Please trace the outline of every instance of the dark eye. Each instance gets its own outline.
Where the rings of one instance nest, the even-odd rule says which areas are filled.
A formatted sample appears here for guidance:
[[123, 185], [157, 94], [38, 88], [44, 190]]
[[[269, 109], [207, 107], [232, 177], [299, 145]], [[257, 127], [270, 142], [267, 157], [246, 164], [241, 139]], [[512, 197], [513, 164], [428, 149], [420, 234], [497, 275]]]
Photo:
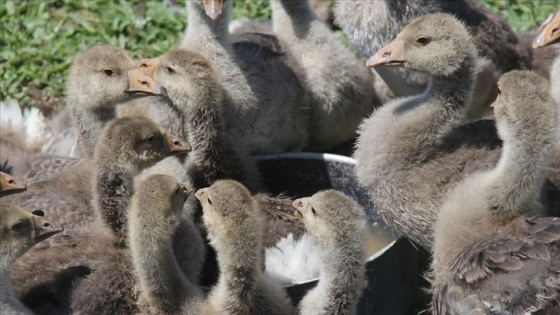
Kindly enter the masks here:
[[209, 205], [212, 205], [212, 202], [210, 198], [208, 196], [207, 201]]
[[155, 138], [155, 135], [153, 135], [149, 136], [147, 139], [146, 137], [146, 142], [153, 142]]
[[313, 207], [311, 207], [311, 211], [313, 215], [316, 215], [317, 214], [315, 208]]
[[23, 224], [22, 221], [18, 221], [17, 223], [12, 226], [12, 230], [16, 232], [21, 232], [22, 228], [23, 228]]
[[420, 36], [416, 38], [416, 41], [419, 45], [424, 46], [425, 46], [430, 43], [431, 39], [429, 37], [425, 36]]
[[175, 72], [175, 71], [172, 67], [168, 66], [166, 67], [165, 68], [166, 72], [170, 74], [176, 73]]
[[111, 69], [107, 68], [102, 71], [109, 77], [112, 77], [114, 75], [114, 71]]

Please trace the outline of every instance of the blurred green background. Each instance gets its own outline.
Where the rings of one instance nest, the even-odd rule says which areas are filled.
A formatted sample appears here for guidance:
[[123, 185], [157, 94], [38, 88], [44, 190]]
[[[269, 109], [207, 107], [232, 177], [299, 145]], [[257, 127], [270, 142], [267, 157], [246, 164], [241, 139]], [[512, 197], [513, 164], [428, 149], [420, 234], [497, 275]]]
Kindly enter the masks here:
[[[2, 28], [0, 36], [0, 74], [0, 102], [8, 97], [16, 99], [22, 106], [37, 106], [47, 114], [53, 109], [62, 104], [64, 100], [64, 82], [69, 66], [78, 52], [86, 47], [97, 44], [108, 44], [121, 47], [127, 50], [133, 58], [157, 56], [171, 49], [179, 43], [186, 25], [185, 0], [142, 1], [138, 0], [115, 1], [105, 0], [68, 0], [44, 1], [0, 0], [0, 24]], [[525, 31], [535, 28], [560, 6], [560, 0], [482, 0], [490, 8], [508, 20], [516, 31]], [[233, 18], [241, 17], [270, 18], [269, 0], [234, 0]]]

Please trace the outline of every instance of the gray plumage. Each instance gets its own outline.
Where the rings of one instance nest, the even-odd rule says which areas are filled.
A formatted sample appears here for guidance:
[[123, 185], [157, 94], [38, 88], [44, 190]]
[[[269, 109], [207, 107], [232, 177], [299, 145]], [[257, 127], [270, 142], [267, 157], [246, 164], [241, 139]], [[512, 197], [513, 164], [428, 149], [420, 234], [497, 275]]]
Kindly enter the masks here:
[[456, 187], [450, 194], [441, 209], [435, 227], [434, 258], [432, 264], [433, 308], [434, 314], [515, 314], [551, 310], [560, 299], [560, 218], [534, 218], [542, 213], [541, 193], [557, 139], [556, 109], [549, 94], [549, 83], [542, 76], [530, 71], [513, 71], [504, 75], [498, 82], [501, 92], [494, 104], [499, 135], [505, 141], [500, 160], [495, 168], [474, 174]]
[[199, 188], [205, 187], [220, 179], [233, 179], [241, 182], [253, 191], [258, 191], [260, 187], [259, 173], [255, 164], [243, 144], [233, 135], [227, 132], [227, 109], [230, 104], [227, 100], [226, 93], [222, 88], [217, 75], [208, 59], [195, 52], [184, 50], [176, 50], [161, 57], [154, 74], [154, 78], [167, 89], [168, 95], [183, 121], [193, 150], [187, 162], [187, 168], [194, 187]]
[[365, 275], [365, 252], [366, 222], [365, 213], [361, 207], [352, 199], [340, 192], [332, 190], [328, 190], [317, 193], [311, 197], [299, 199], [293, 203], [305, 225], [306, 229], [313, 239], [321, 259], [320, 276], [317, 286], [306, 294], [298, 306], [300, 315], [353, 315], [356, 311], [356, 306], [362, 294]]
[[4, 315], [9, 315], [32, 314], [14, 295], [12, 291], [11, 276], [11, 267], [15, 260], [23, 255], [36, 244], [63, 230], [60, 227], [42, 217], [44, 214], [41, 210], [31, 213], [18, 206], [5, 203], [0, 204], [0, 205], [0, 313]]
[[359, 124], [380, 102], [373, 93], [373, 77], [365, 68], [362, 61], [336, 37], [328, 27], [315, 16], [309, 5], [308, 1], [285, 1], [271, 0], [274, 33], [285, 44], [298, 66], [296, 72], [309, 96], [311, 116], [309, 128], [309, 148], [317, 150], [330, 148], [354, 138]]
[[[182, 209], [187, 197], [190, 192], [172, 178], [164, 175], [153, 175], [140, 184], [132, 199], [128, 215], [129, 235], [129, 241], [135, 273], [140, 285], [140, 301], [141, 309], [150, 314], [199, 314], [203, 300], [203, 294], [197, 283], [189, 280], [182, 272], [173, 253], [172, 242], [172, 236], [178, 228], [186, 228], [178, 226], [182, 220]], [[196, 249], [205, 246], [200, 237], [186, 240], [184, 245], [186, 249], [192, 248]], [[194, 225], [190, 221], [189, 229], [196, 231]]]
[[264, 275], [262, 268], [262, 242], [263, 228], [261, 211], [257, 200], [251, 196], [249, 192], [244, 186], [237, 182], [229, 180], [216, 181], [211, 187], [196, 191], [196, 196], [200, 201], [203, 207], [203, 217], [211, 245], [216, 248], [220, 271], [220, 276], [218, 282], [210, 292], [204, 308], [205, 314], [272, 314], [285, 315], [294, 313], [293, 307], [285, 292], [280, 286]]
[[[109, 123], [102, 134], [95, 155], [95, 165], [88, 167], [91, 176], [85, 178], [75, 175], [82, 181], [91, 180], [93, 195], [92, 205], [82, 209], [80, 220], [72, 220], [67, 224], [74, 229], [69, 235], [69, 242], [63, 239], [40, 251], [32, 252], [14, 268], [14, 279], [18, 284], [18, 291], [23, 294], [32, 288], [50, 286], [52, 282], [56, 282], [57, 273], [68, 266], [83, 265], [93, 270], [86, 280], [71, 284], [73, 294], [70, 302], [62, 303], [60, 312], [78, 311], [87, 312], [132, 312], [137, 309], [131, 263], [125, 245], [127, 236], [126, 227], [126, 211], [134, 189], [133, 177], [143, 169], [152, 165], [167, 156], [187, 152], [187, 145], [183, 141], [168, 134], [148, 119], [143, 117], [124, 117]], [[203, 246], [186, 248], [184, 242], [197, 239], [201, 241], [201, 236], [189, 228], [188, 222], [181, 222], [181, 227], [173, 237], [174, 250], [185, 276], [194, 282], [198, 281], [205, 250]], [[37, 265], [31, 273], [27, 266]], [[117, 260], [120, 264], [108, 264]]]
[[214, 21], [207, 16], [201, 3], [197, 1], [187, 1], [189, 25], [180, 47], [198, 52], [210, 60], [226, 93], [228, 104], [225, 110], [225, 115], [228, 119], [226, 125], [227, 132], [233, 135], [238, 143], [251, 153], [279, 152], [299, 150], [306, 146], [309, 118], [309, 110], [304, 92], [296, 76], [286, 62], [286, 57], [264, 47], [250, 43], [244, 43], [233, 46], [228, 30], [229, 16], [231, 11], [232, 1], [219, 1], [223, 8], [221, 15]]
[[[435, 0], [386, 0], [378, 1], [342, 0], [337, 2], [335, 9], [335, 19], [358, 52], [365, 57], [371, 56], [390, 41], [412, 20], [426, 14], [440, 12], [451, 14], [465, 23], [480, 54], [493, 61], [499, 74], [514, 69], [529, 69], [531, 65], [531, 51], [526, 46], [520, 45], [514, 32], [506, 21], [494, 14], [481, 3], [476, 0], [461, 0], [455, 1]], [[407, 87], [396, 95], [409, 95], [421, 92], [429, 80], [425, 74], [412, 73], [407, 69], [382, 69], [384, 80], [388, 76], [398, 80], [393, 84], [389, 84], [392, 89], [400, 84]]]
[[[427, 248], [432, 246], [433, 225], [444, 199], [457, 183], [476, 171], [489, 169], [496, 165], [501, 153], [501, 142], [491, 121], [479, 121], [459, 126], [461, 120], [465, 117], [466, 107], [470, 100], [473, 86], [473, 62], [476, 54], [469, 35], [462, 23], [449, 15], [439, 13], [427, 15], [414, 21], [405, 28], [394, 43], [400, 42], [404, 45], [403, 54], [394, 57], [404, 58], [406, 68], [428, 73], [433, 76], [429, 89], [421, 95], [393, 101], [383, 106], [362, 124], [355, 154], [358, 164], [356, 170], [359, 183], [367, 189], [385, 221], [397, 230]], [[551, 173], [549, 180], [554, 184], [545, 188], [542, 193], [551, 199], [544, 202], [551, 203], [550, 210], [558, 209], [558, 191], [551, 187], [558, 185], [559, 177]], [[430, 38], [425, 47], [415, 41], [420, 38]], [[380, 56], [390, 50], [383, 50], [376, 56]]]

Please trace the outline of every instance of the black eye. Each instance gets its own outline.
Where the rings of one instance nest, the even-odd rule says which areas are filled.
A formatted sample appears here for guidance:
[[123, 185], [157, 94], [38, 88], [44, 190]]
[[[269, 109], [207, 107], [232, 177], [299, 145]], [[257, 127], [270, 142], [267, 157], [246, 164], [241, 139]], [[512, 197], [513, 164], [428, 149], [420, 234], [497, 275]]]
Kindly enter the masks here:
[[312, 214], [315, 215], [317, 214], [315, 208], [313, 207], [311, 207]]
[[107, 68], [102, 71], [109, 77], [112, 77], [114, 75], [114, 71], [111, 69]]
[[209, 205], [212, 205], [212, 202], [210, 198], [208, 196], [207, 201]]
[[23, 228], [23, 224], [22, 221], [18, 221], [17, 223], [12, 226], [12, 230], [16, 232], [21, 232], [22, 228]]
[[429, 37], [425, 36], [420, 36], [416, 38], [416, 41], [419, 45], [424, 46], [425, 46], [430, 43], [431, 39]]
[[153, 142], [155, 138], [155, 135], [153, 135], [149, 136], [147, 139], [146, 137], [146, 142]]
[[175, 72], [175, 71], [172, 67], [168, 66], [166, 67], [165, 68], [166, 72], [170, 74], [176, 73]]

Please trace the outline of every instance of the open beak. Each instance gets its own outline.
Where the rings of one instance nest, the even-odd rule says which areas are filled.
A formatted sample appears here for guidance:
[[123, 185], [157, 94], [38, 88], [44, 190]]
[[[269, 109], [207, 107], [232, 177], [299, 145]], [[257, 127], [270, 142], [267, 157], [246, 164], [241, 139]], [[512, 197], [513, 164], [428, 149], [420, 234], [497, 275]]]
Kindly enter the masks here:
[[304, 217], [302, 212], [306, 209], [310, 201], [310, 197], [304, 197], [306, 198], [301, 198], [297, 199], [293, 202], [292, 206], [296, 209], [294, 213], [297, 218], [303, 221]]
[[153, 77], [149, 76], [145, 73], [139, 68], [135, 68], [128, 72], [129, 84], [129, 88], [127, 91], [128, 93], [139, 94], [143, 94], [161, 96], [167, 96], [167, 90], [153, 79]]
[[404, 44], [401, 40], [397, 38], [390, 43], [386, 46], [379, 50], [375, 55], [368, 59], [366, 65], [367, 67], [386, 66], [403, 66], [406, 62], [403, 56], [403, 50]]
[[151, 77], [153, 77], [157, 66], [159, 63], [159, 58], [154, 58], [150, 59], [146, 59], [140, 60], [136, 63], [136, 67], [142, 71], [142, 72]]
[[203, 188], [196, 191], [195, 196], [200, 202], [203, 202], [207, 194], [207, 192], [208, 188]]
[[0, 173], [0, 197], [22, 192], [27, 190], [26, 185], [20, 180], [8, 174], [1, 172]]
[[202, 0], [205, 11], [207, 16], [214, 20], [218, 19], [221, 16], [223, 7], [222, 2], [222, 0]]
[[49, 238], [50, 237], [64, 230], [63, 228], [40, 216], [34, 214], [33, 220], [35, 235], [34, 239], [36, 243], [38, 243]]
[[176, 136], [166, 133], [165, 136], [165, 147], [168, 154], [168, 155], [172, 156], [185, 154], [191, 151], [192, 151], [192, 149], [190, 145], [184, 140]]
[[544, 26], [540, 33], [534, 40], [532, 44], [533, 48], [538, 48], [552, 44], [560, 41], [560, 10], [558, 10], [552, 18], [550, 22]]

